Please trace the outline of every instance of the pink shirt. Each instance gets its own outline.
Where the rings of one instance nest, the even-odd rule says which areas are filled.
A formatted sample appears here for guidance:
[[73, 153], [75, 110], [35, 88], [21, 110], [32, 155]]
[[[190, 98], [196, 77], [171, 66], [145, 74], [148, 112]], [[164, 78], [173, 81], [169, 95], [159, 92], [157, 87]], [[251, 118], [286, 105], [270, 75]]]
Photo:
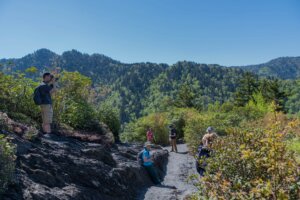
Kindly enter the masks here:
[[153, 139], [153, 132], [151, 131], [147, 131], [147, 141], [152, 141]]

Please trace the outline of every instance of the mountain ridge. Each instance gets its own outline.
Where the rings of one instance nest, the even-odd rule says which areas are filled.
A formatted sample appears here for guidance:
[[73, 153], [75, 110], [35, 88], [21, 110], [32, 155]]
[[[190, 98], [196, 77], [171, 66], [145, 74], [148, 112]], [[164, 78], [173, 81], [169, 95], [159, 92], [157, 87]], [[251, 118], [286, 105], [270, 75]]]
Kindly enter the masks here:
[[222, 103], [233, 98], [242, 76], [247, 71], [255, 73], [262, 77], [273, 77], [281, 79], [296, 79], [300, 77], [300, 57], [286, 57], [274, 59], [264, 64], [239, 67], [226, 67], [216, 64], [201, 64], [189, 61], [179, 61], [173, 65], [153, 63], [148, 62], [128, 64], [120, 62], [102, 54], [88, 54], [82, 53], [76, 50], [67, 51], [59, 55], [47, 49], [39, 49], [33, 53], [25, 56], [19, 59], [13, 59], [9, 60], [5, 59], [0, 60], [0, 65], [2, 62], [2, 71], [12, 72], [17, 71], [25, 72], [28, 67], [35, 66], [39, 71], [33, 75], [26, 73], [30, 78], [39, 76], [46, 71], [51, 71], [55, 68], [72, 72], [76, 71], [92, 79], [93, 85], [97, 90], [97, 94], [100, 94], [97, 103], [110, 99], [114, 106], [120, 109], [121, 122], [127, 122], [145, 115], [159, 109], [164, 110], [165, 105], [171, 104], [175, 105], [177, 101], [181, 98], [178, 91], [191, 94], [190, 99], [186, 106], [193, 106], [200, 110], [206, 108], [209, 103], [219, 102]]
[[131, 65], [144, 63], [159, 64], [167, 65], [171, 66], [178, 63], [183, 62], [190, 62], [202, 65], [211, 65], [223, 67], [242, 68], [249, 68], [261, 66], [270, 64], [274, 64], [274, 62], [283, 61], [290, 60], [288, 59], [294, 60], [296, 59], [297, 61], [300, 60], [300, 56], [283, 56], [275, 58], [263, 63], [254, 64], [236, 65], [231, 65], [229, 66], [220, 64], [212, 63], [205, 63], [186, 60], [179, 60], [176, 62], [172, 64], [168, 64], [163, 62], [155, 63], [157, 62], [148, 62], [150, 61], [144, 62], [138, 62], [126, 63], [118, 60], [106, 55], [99, 53], [94, 53], [90, 54], [88, 53], [84, 53], [78, 50], [74, 49], [69, 50], [65, 51], [60, 54], [58, 54], [55, 52], [49, 49], [45, 48], [41, 48], [20, 58], [0, 58], [0, 63], [4, 61], [26, 59], [32, 56], [38, 56], [45, 53], [50, 54], [54, 56], [62, 56], [65, 54], [71, 53], [75, 53], [80, 55], [92, 57], [98, 57], [105, 58], [115, 63], [117, 63], [125, 65]]

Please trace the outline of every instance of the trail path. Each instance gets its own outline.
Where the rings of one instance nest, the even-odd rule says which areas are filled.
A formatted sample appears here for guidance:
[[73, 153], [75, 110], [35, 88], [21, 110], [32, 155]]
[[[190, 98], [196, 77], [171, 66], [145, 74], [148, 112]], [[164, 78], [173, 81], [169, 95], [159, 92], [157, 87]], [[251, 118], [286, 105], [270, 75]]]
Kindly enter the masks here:
[[[195, 167], [195, 162], [193, 157], [188, 154], [188, 149], [186, 144], [180, 144], [176, 147], [178, 147], [178, 153], [170, 152], [168, 160], [166, 175], [163, 181], [161, 186], [153, 186], [147, 189], [138, 199], [141, 200], [181, 200], [188, 195], [196, 191], [195, 187], [188, 179], [190, 175], [197, 174]], [[166, 148], [170, 151], [170, 147]]]

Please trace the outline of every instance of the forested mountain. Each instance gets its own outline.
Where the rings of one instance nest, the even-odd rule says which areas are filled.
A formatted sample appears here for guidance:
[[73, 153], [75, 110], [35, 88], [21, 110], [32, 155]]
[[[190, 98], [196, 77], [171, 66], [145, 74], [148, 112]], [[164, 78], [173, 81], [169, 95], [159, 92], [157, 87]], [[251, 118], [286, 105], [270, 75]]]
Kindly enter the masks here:
[[[98, 102], [108, 100], [115, 107], [119, 109], [122, 122], [126, 122], [139, 117], [159, 110], [163, 110], [171, 105], [179, 107], [194, 107], [200, 110], [204, 109], [210, 103], [218, 102], [222, 103], [232, 98], [241, 77], [244, 73], [244, 68], [261, 76], [273, 76], [284, 79], [291, 78], [296, 78], [300, 73], [300, 57], [290, 58], [279, 58], [264, 64], [242, 67], [225, 67], [217, 65], [210, 65], [184, 61], [172, 65], [149, 63], [141, 63], [125, 64], [103, 55], [99, 54], [84, 54], [75, 50], [67, 51], [59, 55], [47, 49], [40, 49], [33, 53], [25, 56], [19, 59], [4, 59], [0, 60], [2, 71], [9, 73], [16, 71], [26, 72], [27, 76], [35, 77], [39, 76], [45, 71], [77, 71], [93, 80], [93, 84], [98, 92]], [[28, 73], [26, 69], [33, 66], [38, 70], [35, 72]]]
[[16, 70], [24, 71], [28, 68], [32, 66], [36, 67], [40, 73], [46, 70], [53, 70], [54, 68], [58, 68], [63, 69], [69, 71], [77, 71], [84, 75], [91, 77], [95, 82], [102, 83], [110, 83], [116, 80], [119, 75], [125, 73], [125, 70], [129, 68], [129, 65], [123, 64], [106, 56], [99, 54], [94, 54], [90, 55], [81, 53], [75, 50], [67, 51], [62, 54], [63, 55], [58, 55], [51, 51], [47, 49], [40, 49], [19, 59], [4, 59], [0, 60], [3, 70], [8, 71], [18, 71]]
[[250, 71], [259, 75], [259, 76], [266, 77], [275, 77], [281, 79], [295, 79], [300, 77], [300, 57], [281, 57], [272, 60], [266, 63], [255, 65], [250, 65], [242, 67], [238, 67], [249, 71]]
[[[19, 59], [0, 59], [0, 63], [3, 70], [9, 71], [10, 69], [24, 71], [29, 67], [33, 66], [37, 67], [40, 72], [48, 68], [59, 67], [69, 71], [74, 71], [76, 70], [83, 74], [93, 78], [94, 81], [99, 82], [114, 82], [119, 77], [124, 75], [132, 67], [136, 68], [143, 67], [146, 65], [154, 67], [153, 73], [161, 69], [156, 68], [159, 64], [149, 63], [143, 63], [125, 64], [101, 54], [93, 54], [91, 55], [82, 53], [76, 50], [67, 51], [59, 55], [47, 49], [40, 49]], [[232, 68], [238, 68], [245, 69], [264, 77], [271, 76], [281, 79], [295, 79], [300, 77], [300, 57], [281, 57], [262, 64], [242, 66], [235, 66]], [[169, 66], [164, 63], [163, 68], [167, 68]], [[208, 65], [211, 66], [219, 66], [217, 65]]]

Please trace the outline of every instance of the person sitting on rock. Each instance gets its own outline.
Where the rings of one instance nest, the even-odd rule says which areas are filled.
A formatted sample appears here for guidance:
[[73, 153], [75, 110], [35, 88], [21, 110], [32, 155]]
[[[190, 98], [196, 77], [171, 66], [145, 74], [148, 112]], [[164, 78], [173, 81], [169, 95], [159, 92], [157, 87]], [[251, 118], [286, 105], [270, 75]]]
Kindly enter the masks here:
[[161, 183], [159, 179], [155, 168], [154, 165], [153, 159], [151, 153], [151, 143], [146, 141], [143, 153], [143, 165], [149, 174], [152, 180], [155, 184], [159, 184]]

